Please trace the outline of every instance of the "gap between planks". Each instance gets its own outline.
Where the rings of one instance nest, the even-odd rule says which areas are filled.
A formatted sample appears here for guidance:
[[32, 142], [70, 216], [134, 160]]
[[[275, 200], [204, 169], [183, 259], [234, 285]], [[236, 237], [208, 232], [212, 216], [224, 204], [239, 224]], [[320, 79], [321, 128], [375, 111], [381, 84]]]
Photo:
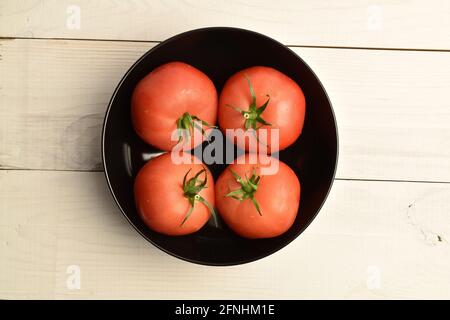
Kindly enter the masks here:
[[[437, 181], [415, 180], [407, 180], [391, 179], [393, 180], [387, 179], [368, 179], [346, 178], [334, 178], [335, 181], [343, 181], [366, 182], [377, 182], [384, 183], [382, 182], [397, 183], [406, 183], [429, 184], [450, 184], [450, 181]], [[30, 168], [32, 169], [24, 168], [4, 168], [0, 167], [0, 171], [21, 171], [44, 172], [68, 172], [91, 173], [104, 172], [104, 170], [92, 170], [58, 169], [36, 169]]]
[[[449, 53], [450, 49], [432, 49], [410, 48], [388, 48], [372, 47], [350, 46], [335, 46], [315, 45], [293, 44], [284, 44], [285, 46], [293, 48], [304, 48], [327, 49], [339, 49], [362, 50], [387, 51], [401, 51], [424, 52], [438, 52]], [[123, 39], [125, 40], [117, 39], [98, 39], [92, 38], [88, 39], [80, 38], [50, 37], [0, 37], [0, 41], [5, 40], [41, 40], [48, 41], [46, 40], [55, 41], [75, 41], [98, 42], [108, 42], [141, 43], [151, 43], [158, 44], [165, 41], [151, 40], [143, 40]], [[165, 40], [171, 39], [170, 37]]]

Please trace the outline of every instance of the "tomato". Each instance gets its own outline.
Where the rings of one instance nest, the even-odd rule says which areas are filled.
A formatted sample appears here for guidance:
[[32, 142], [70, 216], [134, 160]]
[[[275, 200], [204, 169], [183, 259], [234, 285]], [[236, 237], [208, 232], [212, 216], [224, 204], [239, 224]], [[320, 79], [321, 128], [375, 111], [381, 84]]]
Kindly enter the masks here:
[[213, 178], [209, 170], [202, 164], [194, 163], [193, 157], [185, 152], [182, 156], [185, 164], [175, 164], [172, 160], [170, 153], [166, 153], [148, 161], [139, 172], [135, 180], [134, 191], [137, 210], [144, 222], [154, 231], [168, 235], [183, 235], [195, 232], [203, 226], [214, 212], [213, 208], [215, 199]]
[[[284, 163], [276, 159], [261, 155], [251, 165], [249, 153], [239, 158], [221, 174], [215, 184], [216, 206], [221, 216], [229, 227], [242, 237], [251, 238], [270, 238], [280, 235], [288, 230], [292, 225], [297, 215], [300, 199], [300, 183], [295, 173]], [[272, 161], [273, 168], [279, 167], [272, 173], [262, 169], [269, 168], [268, 161]]]
[[[144, 141], [160, 149], [170, 151], [178, 142], [183, 143], [186, 150], [194, 147], [203, 141], [201, 133], [199, 139], [192, 139], [192, 136], [197, 129], [214, 125], [217, 117], [217, 92], [213, 83], [204, 73], [190, 65], [180, 62], [171, 62], [160, 66], [151, 72], [139, 82], [133, 92], [131, 104], [131, 113], [133, 125], [136, 132]], [[172, 140], [172, 135], [178, 129], [184, 129], [185, 135], [174, 136], [180, 140]], [[194, 127], [194, 120], [203, 121], [203, 125]]]
[[[255, 66], [238, 72], [229, 78], [225, 84], [219, 98], [218, 121], [221, 129], [241, 129], [246, 130], [255, 129], [257, 134], [262, 129], [268, 129], [267, 137], [259, 135], [257, 140], [255, 134], [249, 135], [247, 142], [239, 139], [234, 139], [235, 143], [243, 149], [254, 151], [259, 147], [263, 146], [270, 152], [284, 149], [295, 142], [302, 132], [305, 115], [305, 98], [301, 89], [295, 81], [273, 68], [261, 66]], [[272, 129], [279, 129], [279, 147], [271, 141], [273, 133]], [[255, 148], [252, 148], [252, 140]]]

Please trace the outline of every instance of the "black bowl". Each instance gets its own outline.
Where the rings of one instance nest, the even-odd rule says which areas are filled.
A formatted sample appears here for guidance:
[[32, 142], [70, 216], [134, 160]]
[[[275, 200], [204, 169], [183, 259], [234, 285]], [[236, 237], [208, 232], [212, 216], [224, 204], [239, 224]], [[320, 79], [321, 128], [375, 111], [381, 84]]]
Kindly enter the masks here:
[[[250, 262], [269, 255], [284, 247], [302, 233], [316, 216], [327, 196], [333, 181], [337, 162], [338, 142], [336, 123], [331, 104], [325, 91], [318, 78], [303, 60], [287, 47], [269, 37], [247, 30], [224, 27], [215, 27], [194, 30], [177, 35], [161, 43], [142, 56], [128, 71], [118, 85], [110, 101], [104, 121], [102, 143], [103, 164], [109, 187], [117, 204], [127, 219], [141, 235], [157, 247], [174, 256], [191, 262], [208, 265], [234, 265]], [[138, 81], [159, 65], [175, 60], [185, 62], [196, 67], [208, 75], [214, 83], [219, 93], [226, 79], [239, 70], [256, 65], [270, 66], [286, 74], [300, 85], [306, 97], [306, 117], [302, 135], [294, 144], [279, 153], [279, 157], [293, 169], [300, 179], [302, 190], [299, 212], [294, 224], [286, 233], [275, 238], [256, 240], [250, 240], [239, 237], [221, 223], [219, 229], [209, 223], [198, 232], [187, 236], [175, 237], [165, 236], [154, 232], [147, 227], [140, 218], [135, 207], [133, 192], [134, 179], [138, 171], [150, 157], [161, 151], [143, 142], [136, 134], [133, 129], [130, 116], [130, 103], [132, 92]], [[227, 165], [214, 164], [209, 167], [216, 179]]]

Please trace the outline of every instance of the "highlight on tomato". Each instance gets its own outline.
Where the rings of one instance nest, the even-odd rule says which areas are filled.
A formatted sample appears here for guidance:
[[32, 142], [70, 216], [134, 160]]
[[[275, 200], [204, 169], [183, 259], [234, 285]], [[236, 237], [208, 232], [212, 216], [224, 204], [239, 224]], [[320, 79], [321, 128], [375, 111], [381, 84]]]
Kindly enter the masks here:
[[[232, 230], [242, 237], [254, 239], [275, 237], [284, 233], [291, 227], [296, 218], [300, 202], [301, 183], [291, 168], [281, 161], [269, 156], [253, 154], [246, 154], [227, 167], [215, 182], [215, 196], [216, 206], [221, 217]], [[274, 170], [269, 167], [278, 168]]]
[[[302, 132], [305, 115], [305, 98], [302, 90], [296, 82], [284, 74], [272, 68], [263, 66], [256, 66], [239, 71], [229, 78], [222, 89], [219, 99], [218, 116], [219, 125], [222, 130], [231, 129], [253, 133], [246, 135], [246, 139], [232, 139], [242, 149], [253, 152], [263, 148], [270, 153], [285, 149], [296, 141]], [[277, 138], [273, 139], [270, 134], [276, 129]], [[258, 134], [262, 128], [266, 134]], [[271, 142], [276, 139], [276, 144]]]
[[[170, 151], [175, 145], [182, 143], [185, 150], [193, 148], [204, 141], [207, 133], [207, 129], [215, 125], [217, 116], [217, 92], [213, 83], [206, 74], [192, 66], [182, 62], [170, 62], [156, 68], [139, 81], [132, 94], [131, 109], [131, 117], [135, 131], [144, 141], [162, 150]], [[195, 130], [200, 132], [201, 139], [193, 139]], [[172, 139], [175, 132], [176, 138]]]
[[189, 234], [197, 231], [205, 225], [212, 215], [217, 226], [217, 217], [214, 210], [215, 198], [213, 177], [207, 167], [195, 160], [193, 156], [187, 153], [183, 154], [181, 163], [175, 164], [171, 157], [171, 153], [166, 153], [148, 161], [139, 172], [135, 180], [134, 189], [136, 206], [139, 214], [148, 227], [157, 232], [167, 235], [176, 236]]

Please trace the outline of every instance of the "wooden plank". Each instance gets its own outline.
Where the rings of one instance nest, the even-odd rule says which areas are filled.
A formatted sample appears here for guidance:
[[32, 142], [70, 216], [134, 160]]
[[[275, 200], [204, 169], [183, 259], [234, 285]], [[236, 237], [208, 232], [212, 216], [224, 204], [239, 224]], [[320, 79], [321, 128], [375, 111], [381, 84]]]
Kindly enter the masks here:
[[131, 64], [154, 44], [145, 44], [97, 42], [69, 41], [41, 41], [8, 40], [0, 42], [2, 58], [0, 62], [0, 88], [0, 167], [13, 168], [73, 170], [101, 170], [100, 144], [102, 124], [107, 105], [116, 85]]
[[[450, 182], [450, 101], [446, 98], [450, 84], [450, 53], [338, 49], [293, 48], [315, 70], [328, 92], [336, 113], [340, 138], [340, 156], [337, 177], [347, 179], [383, 179]], [[108, 101], [121, 77], [133, 62], [155, 44], [147, 43], [95, 41], [15, 40], [2, 40], [0, 44], [1, 57], [0, 68], [0, 168], [60, 170], [101, 170], [100, 145], [101, 126]]]
[[[449, 211], [450, 185], [435, 183], [372, 182], [364, 181], [336, 181], [329, 198], [316, 220], [300, 237], [287, 247], [272, 256], [247, 265], [223, 268], [199, 266], [178, 260], [160, 251], [141, 238], [119, 213], [107, 189], [103, 173], [20, 171], [2, 170], [0, 174], [0, 298], [154, 298], [271, 298], [450, 298], [450, 220]], [[66, 284], [68, 277], [67, 268], [72, 265], [80, 266], [81, 275], [80, 290], [69, 290]]]
[[269, 35], [285, 43], [293, 45], [370, 47], [386, 48], [450, 49], [450, 3], [445, 0], [422, 1], [418, 0], [403, 2], [384, 0], [375, 1], [370, 0], [320, 1], [294, 0], [273, 2], [269, 0], [257, 1], [213, 1], [207, 0], [185, 1], [178, 0], [114, 1], [109, 0], [95, 1], [82, 0], [44, 1], [31, 0], [21, 1], [6, 0], [1, 2], [0, 37], [29, 37], [62, 38], [160, 41], [178, 33], [192, 29], [209, 26], [232, 26], [250, 29]]

